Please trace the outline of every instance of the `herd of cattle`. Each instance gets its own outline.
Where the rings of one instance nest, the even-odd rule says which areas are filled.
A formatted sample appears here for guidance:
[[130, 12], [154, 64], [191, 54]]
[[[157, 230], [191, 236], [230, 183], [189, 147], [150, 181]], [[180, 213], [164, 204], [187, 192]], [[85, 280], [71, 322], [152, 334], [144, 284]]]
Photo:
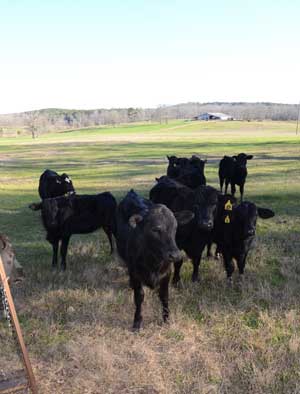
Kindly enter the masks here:
[[[207, 255], [212, 256], [211, 248], [214, 243], [216, 247], [215, 257], [222, 255], [229, 285], [231, 283], [235, 259], [241, 278], [244, 272], [247, 255], [254, 241], [257, 217], [265, 219], [275, 216], [271, 209], [257, 207], [254, 203], [243, 201], [244, 186], [247, 175], [246, 163], [253, 157], [242, 153], [234, 157], [224, 156], [219, 165], [220, 191], [211, 186], [206, 185], [206, 179], [204, 173], [205, 161], [196, 156], [189, 158], [181, 158], [174, 156], [167, 156], [169, 163], [166, 175], [156, 179], [157, 183], [150, 191], [148, 200], [142, 197], [132, 190], [118, 203], [111, 193], [106, 192], [95, 195], [77, 195], [69, 175], [65, 174], [59, 175], [55, 171], [47, 170], [41, 175], [39, 182], [39, 194], [42, 202], [30, 204], [32, 210], [41, 210], [42, 221], [47, 233], [47, 239], [53, 247], [52, 267], [57, 267], [58, 251], [60, 241], [61, 269], [65, 271], [68, 245], [72, 234], [89, 233], [101, 228], [106, 232], [113, 253], [113, 235], [115, 239], [118, 254], [127, 267], [130, 280], [130, 285], [134, 292], [135, 310], [133, 328], [139, 329], [142, 322], [142, 305], [144, 297], [143, 285], [158, 290], [163, 309], [163, 320], [167, 322], [169, 314], [168, 298], [172, 266], [174, 265], [173, 285], [180, 285], [180, 270], [183, 263], [183, 250], [193, 263], [192, 281], [199, 281], [199, 267], [203, 251], [207, 246]], [[236, 184], [240, 187], [241, 203], [234, 197]], [[226, 194], [229, 183], [231, 187], [231, 194]], [[222, 193], [225, 180], [225, 194]]]

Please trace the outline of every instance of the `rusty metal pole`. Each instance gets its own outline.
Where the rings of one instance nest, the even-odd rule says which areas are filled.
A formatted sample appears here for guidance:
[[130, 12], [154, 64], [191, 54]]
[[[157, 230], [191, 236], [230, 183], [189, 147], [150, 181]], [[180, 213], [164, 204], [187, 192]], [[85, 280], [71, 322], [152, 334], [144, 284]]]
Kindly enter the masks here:
[[2, 282], [4, 290], [6, 295], [9, 308], [13, 324], [16, 332], [19, 345], [20, 346], [26, 371], [28, 378], [30, 388], [33, 394], [38, 394], [37, 387], [35, 379], [29, 357], [25, 344], [22, 333], [18, 318], [13, 300], [8, 282], [8, 279], [5, 272], [3, 262], [0, 254], [0, 281]]

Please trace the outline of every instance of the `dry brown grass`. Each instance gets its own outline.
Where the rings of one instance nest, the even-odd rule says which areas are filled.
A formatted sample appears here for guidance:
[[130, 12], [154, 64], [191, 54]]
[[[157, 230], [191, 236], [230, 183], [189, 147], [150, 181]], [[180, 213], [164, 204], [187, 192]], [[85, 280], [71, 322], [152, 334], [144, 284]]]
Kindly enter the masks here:
[[[182, 290], [171, 289], [171, 320], [169, 325], [163, 325], [157, 295], [150, 291], [146, 291], [144, 310], [145, 328], [138, 333], [133, 333], [130, 328], [134, 310], [131, 291], [127, 287], [127, 274], [115, 260], [104, 266], [86, 264], [82, 267], [81, 278], [86, 288], [77, 288], [69, 284], [80, 280], [78, 272], [74, 275], [56, 277], [55, 283], [38, 298], [34, 296], [29, 305], [19, 304], [22, 315], [26, 315], [29, 322], [25, 332], [41, 393], [73, 394], [136, 393], [284, 393], [299, 393], [300, 358], [299, 310], [295, 294], [300, 285], [292, 281], [274, 289], [263, 279], [258, 279], [255, 272], [260, 269], [261, 259], [265, 252], [262, 245], [251, 259], [246, 282], [241, 289], [237, 281], [232, 289], [226, 289], [223, 270], [218, 261], [207, 261], [202, 268], [205, 277], [201, 286], [192, 284], [187, 279]], [[292, 278], [298, 268], [296, 259], [285, 260], [283, 272]], [[79, 249], [92, 258], [94, 251], [92, 247]], [[190, 275], [190, 266], [185, 264], [185, 275]]]

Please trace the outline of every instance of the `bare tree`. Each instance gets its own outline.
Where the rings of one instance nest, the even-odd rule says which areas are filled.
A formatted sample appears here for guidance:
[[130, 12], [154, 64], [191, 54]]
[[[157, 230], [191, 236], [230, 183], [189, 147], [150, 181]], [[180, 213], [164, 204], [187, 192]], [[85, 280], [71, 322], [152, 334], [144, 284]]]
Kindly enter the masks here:
[[25, 123], [28, 129], [31, 133], [33, 139], [37, 137], [38, 136], [39, 126], [39, 112], [37, 111], [31, 111], [26, 114]]

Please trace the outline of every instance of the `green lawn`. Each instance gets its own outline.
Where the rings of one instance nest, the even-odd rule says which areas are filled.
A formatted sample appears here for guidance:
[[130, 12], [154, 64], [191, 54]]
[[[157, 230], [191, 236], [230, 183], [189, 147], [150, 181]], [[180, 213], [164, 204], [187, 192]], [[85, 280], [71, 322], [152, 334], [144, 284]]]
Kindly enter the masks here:
[[[295, 136], [295, 122], [190, 122], [174, 121], [167, 124], [148, 124], [110, 128], [88, 129], [47, 134], [35, 139], [24, 137], [0, 139], [1, 176], [0, 189], [1, 206], [0, 211], [1, 231], [9, 236], [26, 274], [26, 281], [14, 291], [22, 325], [42, 394], [127, 393], [300, 393], [300, 269], [299, 265], [300, 205], [300, 165], [299, 136]], [[40, 174], [47, 168], [70, 174], [78, 193], [97, 193], [110, 190], [119, 200], [131, 187], [146, 196], [156, 177], [165, 174], [167, 165], [166, 155], [190, 156], [195, 153], [208, 160], [205, 173], [209, 184], [218, 188], [217, 164], [224, 154], [236, 154], [242, 152], [255, 155], [248, 165], [248, 175], [244, 198], [274, 210], [277, 215], [272, 219], [258, 222], [257, 245], [246, 266], [246, 280], [242, 288], [236, 284], [231, 290], [226, 287], [225, 275], [220, 262], [204, 260], [200, 269], [202, 280], [200, 285], [190, 284], [191, 264], [185, 263], [183, 271], [184, 286], [182, 291], [171, 289], [170, 305], [172, 316], [170, 326], [161, 325], [160, 307], [156, 294], [147, 291], [144, 311], [145, 329], [136, 335], [130, 332], [133, 315], [132, 293], [128, 290], [126, 271], [109, 254], [108, 244], [102, 232], [72, 238], [69, 250], [67, 273], [51, 273], [51, 247], [46, 241], [39, 214], [28, 209], [28, 204], [38, 200], [37, 188]], [[0, 364], [12, 365], [15, 359], [4, 351], [11, 349], [11, 343], [6, 341], [5, 324], [0, 321]]]

